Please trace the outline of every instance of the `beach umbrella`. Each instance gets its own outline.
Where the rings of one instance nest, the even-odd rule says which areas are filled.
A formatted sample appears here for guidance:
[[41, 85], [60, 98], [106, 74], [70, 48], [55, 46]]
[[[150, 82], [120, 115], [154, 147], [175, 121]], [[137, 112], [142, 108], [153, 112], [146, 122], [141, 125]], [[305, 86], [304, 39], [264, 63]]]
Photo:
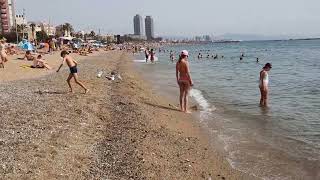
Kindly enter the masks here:
[[24, 39], [18, 44], [18, 48], [19, 47], [24, 50], [28, 50], [33, 51], [34, 49], [33, 45], [31, 43], [25, 39]]

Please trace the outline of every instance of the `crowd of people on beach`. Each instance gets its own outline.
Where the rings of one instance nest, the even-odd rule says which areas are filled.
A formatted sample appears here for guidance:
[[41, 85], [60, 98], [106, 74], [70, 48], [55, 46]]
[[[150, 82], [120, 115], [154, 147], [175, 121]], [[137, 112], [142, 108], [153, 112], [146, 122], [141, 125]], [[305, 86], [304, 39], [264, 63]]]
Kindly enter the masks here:
[[[0, 68], [5, 68], [4, 64], [8, 61], [8, 55], [14, 55], [25, 54], [22, 58], [17, 59], [22, 60], [33, 61], [29, 68], [43, 68], [49, 70], [53, 69], [52, 68], [45, 59], [43, 55], [52, 53], [56, 51], [61, 51], [61, 56], [63, 60], [57, 71], [57, 73], [65, 62], [69, 67], [70, 71], [67, 81], [71, 93], [73, 89], [70, 82], [74, 78], [75, 82], [85, 90], [86, 94], [89, 90], [79, 79], [77, 73], [77, 62], [68, 54], [73, 53], [85, 56], [101, 49], [97, 47], [91, 46], [88, 42], [84, 45], [80, 46], [76, 43], [70, 43], [65, 44], [54, 39], [49, 39], [46, 43], [42, 44], [35, 42], [31, 43], [36, 47], [34, 51], [29, 50], [25, 51], [10, 45], [6, 45], [5, 39], [0, 39], [0, 53], [1, 57], [0, 62]], [[176, 64], [176, 78], [180, 91], [180, 95], [179, 99], [181, 112], [190, 113], [188, 109], [188, 95], [193, 83], [191, 76], [189, 62], [188, 63], [189, 51], [183, 50], [179, 55]], [[118, 49], [119, 50], [124, 50], [135, 53], [144, 52], [146, 62], [150, 61], [153, 64], [156, 60], [156, 49], [151, 47], [159, 48], [159, 53], [164, 53], [169, 52], [169, 57], [170, 61], [174, 62], [176, 52], [172, 50], [161, 49], [159, 44], [153, 44], [146, 46], [146, 44], [128, 44], [130, 43], [113, 46], [109, 45], [103, 48], [105, 51]], [[260, 106], [267, 107], [268, 103], [268, 88], [269, 78], [268, 73], [272, 67], [271, 63], [267, 63], [260, 72], [259, 85], [261, 97], [260, 100]], [[211, 59], [223, 59], [225, 55], [211, 54], [205, 51], [200, 51], [197, 56], [198, 61], [203, 58]], [[239, 58], [241, 62], [245, 58], [245, 54], [242, 52]], [[260, 58], [255, 58], [258, 63]]]
[[[51, 55], [57, 52], [61, 52], [61, 58], [63, 59], [57, 71], [58, 73], [65, 62], [69, 66], [70, 71], [69, 75], [67, 79], [67, 83], [70, 89], [70, 92], [74, 92], [71, 84], [71, 80], [74, 79], [76, 83], [84, 89], [86, 94], [89, 90], [79, 79], [77, 74], [78, 72], [77, 68], [78, 62], [68, 54], [72, 54], [70, 53], [86, 56], [97, 51], [103, 50], [106, 51], [118, 49], [124, 50], [128, 47], [125, 45], [118, 46], [114, 45], [109, 45], [102, 47], [95, 47], [89, 43], [84, 44], [80, 47], [74, 45], [76, 44], [72, 42], [64, 43], [62, 42], [60, 43], [53, 38], [44, 43], [39, 43], [33, 40], [30, 44], [33, 46], [33, 50], [28, 50], [11, 45], [6, 43], [5, 39], [0, 39], [0, 68], [5, 69], [5, 65], [9, 60], [13, 59], [30, 62], [30, 65], [24, 65], [19, 67], [24, 68], [28, 68], [32, 69], [39, 68], [43, 69], [52, 70], [52, 68], [44, 57], [46, 55]], [[12, 57], [13, 55], [21, 56], [23, 57]]]
[[[77, 43], [71, 41], [65, 42], [62, 40], [58, 40], [54, 38], [50, 38], [44, 42], [39, 42], [35, 40], [28, 42], [31, 46], [26, 49], [22, 48], [17, 45], [6, 43], [6, 39], [2, 38], [4, 39], [0, 39], [0, 68], [5, 68], [5, 63], [9, 61], [9, 59], [15, 59], [11, 56], [20, 55], [24, 56], [19, 58], [15, 58], [18, 60], [23, 60], [32, 61], [32, 64], [28, 67], [33, 68], [45, 68], [49, 70], [51, 69], [47, 62], [45, 62], [44, 56], [52, 54], [55, 52], [65, 50], [70, 53], [78, 54], [82, 56], [87, 56], [95, 52], [95, 51], [99, 51], [99, 48], [94, 46], [89, 43], [83, 43], [81, 46]], [[102, 48], [106, 51], [110, 50], [115, 49], [111, 44]]]

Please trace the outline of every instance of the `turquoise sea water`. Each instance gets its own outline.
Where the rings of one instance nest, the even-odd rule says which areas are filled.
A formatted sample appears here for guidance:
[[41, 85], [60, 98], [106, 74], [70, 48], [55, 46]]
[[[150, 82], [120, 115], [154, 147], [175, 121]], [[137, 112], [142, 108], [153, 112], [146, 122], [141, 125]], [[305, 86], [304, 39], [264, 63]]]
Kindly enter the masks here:
[[[155, 89], [176, 97], [178, 90], [175, 78], [175, 64], [169, 61], [169, 50], [175, 51], [177, 56], [180, 51], [184, 49], [188, 50], [190, 54], [189, 58], [193, 80], [195, 85], [190, 94], [201, 107], [200, 122], [209, 132], [212, 137], [213, 144], [221, 147], [231, 165], [237, 169], [265, 179], [320, 179], [320, 41], [316, 40], [304, 41], [265, 41], [230, 43], [215, 43], [203, 45], [192, 45], [165, 47], [166, 52], [157, 52], [160, 61], [155, 64], [136, 63], [139, 70], [152, 81]], [[268, 62], [272, 63], [273, 67], [269, 74], [270, 100], [270, 108], [266, 110], [259, 108], [259, 92], [258, 85], [259, 73], [263, 65]], [[211, 54], [218, 54], [219, 59], [213, 59]], [[241, 62], [239, 58], [243, 51], [245, 57]], [[201, 60], [197, 58], [199, 52], [204, 56]], [[137, 59], [143, 59], [142, 53]], [[255, 62], [258, 56], [259, 63]], [[210, 58], [206, 58], [209, 53]]]

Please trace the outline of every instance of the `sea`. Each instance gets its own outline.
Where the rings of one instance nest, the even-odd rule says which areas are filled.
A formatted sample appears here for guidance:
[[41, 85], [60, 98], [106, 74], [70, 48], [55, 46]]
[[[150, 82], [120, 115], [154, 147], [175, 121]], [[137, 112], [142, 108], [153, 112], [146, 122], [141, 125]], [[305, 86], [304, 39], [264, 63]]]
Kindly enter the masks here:
[[[175, 68], [176, 60], [172, 62], [168, 52], [173, 51], [176, 59], [182, 50], [188, 50], [191, 73], [194, 82], [194, 86], [190, 92], [190, 96], [199, 108], [198, 121], [208, 133], [214, 147], [223, 153], [232, 167], [238, 170], [263, 179], [282, 180], [290, 179], [320, 180], [320, 40], [290, 40], [288, 41], [260, 41], [182, 45], [168, 46], [162, 47], [162, 52], [157, 49], [156, 54], [158, 61], [154, 64], [144, 62], [144, 53], [139, 54], [134, 58], [137, 69], [152, 85], [153, 89], [161, 94], [170, 97], [178, 103], [178, 88], [175, 77]], [[273, 67], [269, 73], [269, 87], [270, 91], [269, 108], [259, 108], [260, 93], [258, 86], [259, 74], [264, 64], [270, 62]], [[240, 56], [243, 52], [244, 58], [240, 61]], [[217, 59], [213, 59], [212, 55], [218, 55]], [[203, 54], [202, 58], [198, 58], [199, 53]]]

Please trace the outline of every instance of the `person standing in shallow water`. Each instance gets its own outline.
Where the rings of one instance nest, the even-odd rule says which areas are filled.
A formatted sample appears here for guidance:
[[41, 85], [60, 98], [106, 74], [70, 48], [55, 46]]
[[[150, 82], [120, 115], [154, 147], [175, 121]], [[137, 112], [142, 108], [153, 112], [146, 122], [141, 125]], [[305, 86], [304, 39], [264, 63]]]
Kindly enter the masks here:
[[188, 104], [188, 94], [190, 89], [193, 85], [193, 82], [190, 74], [190, 70], [188, 60], [188, 51], [184, 50], [183, 50], [176, 65], [176, 76], [177, 82], [179, 86], [180, 90], [180, 105], [181, 111], [186, 113], [190, 113], [187, 108]]
[[149, 49], [147, 49], [149, 48], [145, 49], [145, 56], [146, 62], [148, 62], [149, 56]]
[[260, 106], [263, 107], [267, 107], [268, 105], [268, 97], [269, 91], [268, 87], [269, 81], [269, 77], [268, 72], [271, 70], [272, 66], [270, 63], [266, 63], [262, 70], [260, 72], [259, 86], [261, 95], [260, 102]]
[[154, 49], [151, 49], [150, 54], [150, 59], [153, 64], [155, 59], [155, 54]]

